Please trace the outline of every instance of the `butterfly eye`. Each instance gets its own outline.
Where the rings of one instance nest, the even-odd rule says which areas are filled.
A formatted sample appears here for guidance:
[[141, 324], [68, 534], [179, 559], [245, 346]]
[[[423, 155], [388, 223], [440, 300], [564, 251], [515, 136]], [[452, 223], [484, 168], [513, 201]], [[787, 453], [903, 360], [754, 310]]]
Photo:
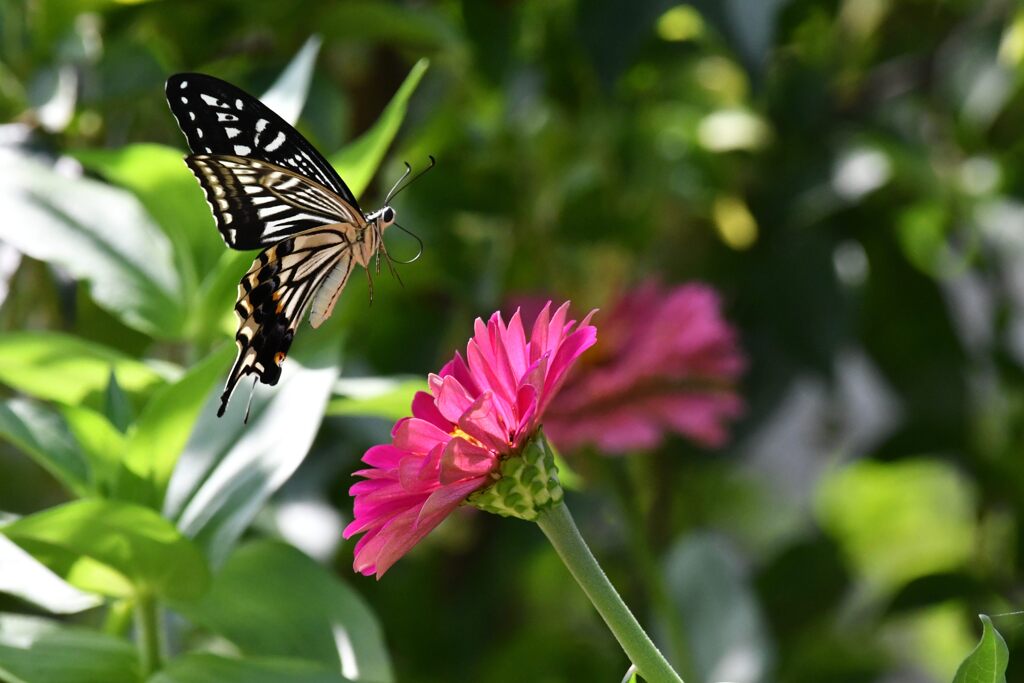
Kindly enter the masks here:
[[391, 224], [395, 218], [395, 214], [394, 210], [390, 207], [386, 207], [382, 215], [383, 222], [386, 224]]

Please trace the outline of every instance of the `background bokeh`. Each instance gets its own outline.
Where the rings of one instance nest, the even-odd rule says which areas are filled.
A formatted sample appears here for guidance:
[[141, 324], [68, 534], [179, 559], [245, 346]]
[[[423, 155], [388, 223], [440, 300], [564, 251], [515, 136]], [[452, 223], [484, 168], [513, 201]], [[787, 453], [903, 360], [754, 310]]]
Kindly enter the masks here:
[[[608, 457], [595, 448], [563, 453], [573, 487], [568, 499], [582, 531], [627, 601], [694, 681], [948, 681], [981, 632], [976, 615], [1021, 610], [1024, 539], [1024, 146], [1024, 10], [1004, 0], [710, 0], [693, 3], [567, 0], [396, 2], [109, 2], [105, 0], [3, 0], [0, 11], [0, 314], [0, 512], [27, 516], [77, 497], [46, 457], [88, 433], [93, 455], [169, 414], [177, 420], [125, 455], [134, 473], [149, 455], [193, 465], [175, 473], [165, 498], [145, 488], [91, 481], [100, 499], [118, 491], [163, 512], [220, 567], [240, 536], [250, 554], [279, 537], [329, 568], [334, 584], [362, 597], [379, 624], [396, 681], [618, 681], [629, 664], [535, 527], [522, 522], [461, 510], [377, 582], [351, 573], [351, 545], [339, 536], [351, 515], [350, 477], [367, 446], [383, 442], [414, 391], [469, 338], [473, 318], [536, 298], [570, 299], [578, 316], [643, 283], [705, 282], [716, 288], [748, 361], [739, 389], [746, 407], [724, 448], [707, 449], [673, 433], [656, 448]], [[223, 249], [198, 187], [180, 160], [185, 144], [164, 102], [163, 82], [171, 72], [209, 72], [258, 95], [277, 85], [279, 101], [302, 106], [297, 127], [359, 187], [364, 208], [375, 207], [407, 161], [420, 168], [434, 154], [438, 165], [394, 201], [400, 220], [427, 245], [420, 261], [376, 278], [372, 306], [363, 277], [353, 278], [330, 325], [315, 332], [303, 325], [290, 364], [306, 369], [292, 384], [256, 393], [254, 425], [240, 426], [241, 405], [217, 423], [212, 402], [152, 404], [149, 398], [187, 369], [202, 397], [216, 395], [231, 362], [232, 289], [252, 257]], [[173, 609], [164, 612], [170, 655], [233, 639], [212, 609]], [[1020, 615], [995, 619], [1011, 648], [1009, 681], [1024, 681]], [[116, 599], [61, 620], [117, 632]], [[40, 603], [13, 589], [0, 602], [6, 615], [42, 615]], [[270, 563], [284, 594], [309, 599], [302, 577]], [[386, 241], [397, 259], [415, 254], [415, 241], [393, 230]], [[202, 463], [229, 461], [217, 479]], [[115, 431], [86, 426], [98, 414]]]

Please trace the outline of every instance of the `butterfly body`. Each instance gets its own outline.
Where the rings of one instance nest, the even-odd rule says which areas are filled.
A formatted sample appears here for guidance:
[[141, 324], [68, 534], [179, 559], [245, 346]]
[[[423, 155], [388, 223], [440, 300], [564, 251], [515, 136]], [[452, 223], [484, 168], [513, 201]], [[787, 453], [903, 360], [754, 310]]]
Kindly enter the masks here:
[[222, 416], [236, 384], [250, 373], [266, 384], [276, 384], [299, 322], [308, 308], [312, 327], [319, 327], [330, 315], [356, 264], [368, 270], [382, 248], [381, 235], [395, 220], [395, 212], [389, 205], [365, 215], [348, 188], [327, 161], [298, 132], [255, 98], [228, 83], [203, 74], [187, 73], [169, 77], [166, 87], [168, 103], [193, 152], [184, 160], [198, 180], [222, 237], [229, 247], [241, 250], [262, 249], [239, 284], [236, 306], [238, 355], [228, 377], [218, 413]]

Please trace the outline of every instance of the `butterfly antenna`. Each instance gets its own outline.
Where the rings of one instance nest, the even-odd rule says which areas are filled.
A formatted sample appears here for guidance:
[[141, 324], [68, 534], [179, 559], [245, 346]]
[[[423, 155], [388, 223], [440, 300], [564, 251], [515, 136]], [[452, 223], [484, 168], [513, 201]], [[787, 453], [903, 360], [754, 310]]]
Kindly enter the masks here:
[[[405, 184], [400, 187], [393, 188], [386, 198], [385, 203], [387, 204], [402, 191], [408, 187], [430, 170], [436, 165], [436, 158], [432, 155], [428, 155], [429, 161], [428, 166], [411, 178]], [[409, 174], [407, 171], [399, 182], [405, 178]], [[406, 164], [408, 170], [409, 166], [410, 165]]]
[[251, 408], [252, 401], [255, 390], [258, 377], [254, 377], [254, 380], [247, 403], [245, 415], [243, 422], [246, 425], [250, 416]]
[[412, 170], [411, 166], [408, 162], [404, 162], [405, 167], [405, 171], [402, 175], [396, 182], [387, 195], [384, 203], [387, 205], [390, 201], [392, 197], [396, 194], [399, 187], [404, 180], [411, 174]]

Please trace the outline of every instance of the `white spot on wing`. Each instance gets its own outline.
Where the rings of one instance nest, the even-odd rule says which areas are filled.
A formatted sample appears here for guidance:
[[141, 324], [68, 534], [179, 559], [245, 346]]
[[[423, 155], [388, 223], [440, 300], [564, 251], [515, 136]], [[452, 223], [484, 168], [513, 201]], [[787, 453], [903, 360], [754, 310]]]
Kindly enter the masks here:
[[271, 152], [277, 149], [285, 142], [286, 138], [285, 134], [283, 132], [279, 131], [276, 137], [269, 143], [264, 147], [265, 151]]
[[237, 137], [241, 133], [240, 129], [232, 127], [225, 127], [225, 131], [229, 139]]
[[180, 85], [181, 90], [182, 89], [184, 89], [187, 87], [188, 83], [188, 81], [182, 81]]
[[183, 104], [187, 104], [189, 99], [183, 96], [180, 99]]
[[250, 154], [252, 150], [250, 147], [243, 145], [234, 145], [234, 152], [239, 155], [244, 156]]
[[256, 122], [255, 128], [257, 132], [262, 132], [268, 124], [268, 120], [261, 118]]

